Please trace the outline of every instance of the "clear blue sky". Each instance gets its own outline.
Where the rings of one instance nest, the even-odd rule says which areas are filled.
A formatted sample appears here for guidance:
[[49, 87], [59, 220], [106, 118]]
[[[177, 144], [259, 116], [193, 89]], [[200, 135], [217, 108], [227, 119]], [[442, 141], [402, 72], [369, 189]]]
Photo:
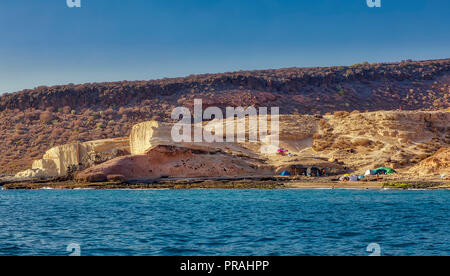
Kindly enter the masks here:
[[405, 59], [430, 59], [450, 57], [450, 1], [440, 0], [382, 0], [382, 8], [371, 9], [367, 7], [366, 0], [82, 0], [82, 8], [68, 8], [65, 0], [0, 0], [0, 92], [11, 92], [43, 85], [125, 80], [146, 80], [165, 77], [185, 76], [190, 74], [223, 72], [239, 70], [313, 66], [348, 65], [363, 61], [375, 62], [394, 61]]

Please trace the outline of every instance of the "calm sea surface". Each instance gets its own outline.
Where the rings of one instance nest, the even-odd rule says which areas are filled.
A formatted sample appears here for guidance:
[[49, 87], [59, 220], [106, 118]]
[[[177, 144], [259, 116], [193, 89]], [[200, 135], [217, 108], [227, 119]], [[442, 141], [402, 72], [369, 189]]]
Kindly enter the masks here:
[[83, 255], [262, 255], [369, 255], [367, 248], [369, 244], [378, 244], [382, 255], [450, 255], [450, 191], [373, 191], [339, 190], [218, 190], [98, 191], [94, 190], [72, 191], [41, 190], [37, 191], [0, 191], [0, 255], [69, 255], [68, 246]]

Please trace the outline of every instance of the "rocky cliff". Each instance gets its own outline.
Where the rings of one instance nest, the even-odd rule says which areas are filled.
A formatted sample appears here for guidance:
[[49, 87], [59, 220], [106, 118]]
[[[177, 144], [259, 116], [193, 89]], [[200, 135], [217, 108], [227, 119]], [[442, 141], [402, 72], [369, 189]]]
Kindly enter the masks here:
[[[435, 101], [427, 102], [421, 101], [421, 97], [428, 93], [427, 89], [433, 89], [433, 95], [439, 97], [442, 93], [441, 88], [445, 88], [440, 82], [447, 84], [450, 67], [450, 59], [432, 61], [371, 64], [363, 63], [350, 66], [339, 66], [324, 68], [291, 68], [274, 70], [244, 71], [230, 73], [197, 75], [184, 78], [165, 79], [152, 81], [144, 81], [84, 84], [80, 85], [68, 85], [38, 88], [0, 96], [0, 111], [7, 109], [25, 110], [31, 108], [44, 110], [50, 107], [60, 107], [69, 106], [76, 109], [97, 107], [108, 108], [112, 106], [137, 105], [147, 100], [152, 101], [163, 96], [164, 102], [171, 103], [167, 97], [172, 98], [172, 103], [182, 102], [191, 103], [190, 96], [205, 96], [214, 106], [245, 106], [255, 104], [266, 104], [270, 102], [282, 102], [283, 95], [292, 100], [291, 104], [297, 108], [311, 103], [323, 105], [315, 110], [329, 111], [330, 105], [342, 108], [349, 108], [345, 103], [354, 104], [363, 102], [364, 106], [352, 106], [353, 109], [388, 109], [402, 105], [406, 108], [419, 109], [425, 107], [432, 108]], [[343, 103], [336, 103], [334, 99], [339, 99]], [[286, 113], [292, 112], [291, 107]], [[403, 98], [409, 95], [409, 100]]]
[[116, 139], [109, 139], [85, 142], [86, 143], [76, 143], [64, 145], [52, 148], [45, 153], [42, 159], [34, 161], [31, 169], [19, 173], [15, 176], [24, 178], [35, 177], [53, 177], [66, 176], [69, 172], [73, 172], [94, 166], [123, 155], [130, 155], [129, 138], [118, 138]]
[[449, 147], [450, 141], [450, 112], [444, 111], [427, 112], [423, 111], [385, 111], [381, 112], [363, 113], [355, 112], [351, 114], [344, 112], [338, 112], [331, 116], [325, 116], [324, 120], [320, 120], [320, 128], [314, 139], [313, 149], [321, 155], [344, 161], [350, 167], [359, 168], [360, 171], [385, 165], [398, 169], [407, 168], [434, 154], [440, 148]]
[[[437, 176], [448, 171], [448, 150], [450, 143], [450, 111], [381, 111], [362, 113], [337, 112], [332, 115], [321, 116], [303, 115], [280, 115], [280, 147], [289, 151], [289, 155], [261, 152], [261, 148], [266, 145], [264, 139], [254, 142], [248, 141], [201, 143], [174, 143], [170, 135], [173, 124], [151, 121], [139, 124], [132, 128], [130, 138], [97, 141], [79, 144], [71, 144], [50, 149], [42, 159], [34, 162], [33, 169], [36, 176], [58, 176], [67, 174], [67, 166], [82, 163], [85, 169], [77, 174], [77, 179], [83, 181], [104, 181], [110, 179], [132, 180], [137, 179], [151, 179], [163, 177], [208, 177], [265, 175], [276, 174], [294, 165], [317, 166], [336, 173], [345, 171], [363, 173], [367, 170], [382, 166], [390, 166], [405, 174], [412, 173], [423, 176]], [[248, 125], [243, 131], [247, 136], [252, 129]], [[203, 126], [219, 124], [215, 120], [204, 124]], [[28, 175], [26, 170], [18, 176]], [[227, 123], [219, 125], [225, 128]], [[437, 152], [436, 156], [430, 157]]]
[[40, 87], [15, 93], [2, 95], [0, 101], [0, 173], [15, 173], [31, 166], [33, 161], [43, 155], [48, 148], [77, 143], [130, 136], [133, 125], [151, 120], [168, 122], [172, 111], [175, 107], [184, 106], [192, 109], [194, 99], [202, 99], [204, 107], [215, 106], [222, 108], [244, 106], [266, 107], [279, 106], [281, 114], [318, 114], [322, 115], [336, 111], [344, 111], [411, 110], [441, 110], [449, 107], [450, 89], [450, 59], [417, 62], [409, 61], [397, 63], [370, 64], [364, 63], [348, 66], [320, 68], [295, 68], [202, 75], [151, 81], [118, 82], [108, 83], [73, 84], [48, 87]]

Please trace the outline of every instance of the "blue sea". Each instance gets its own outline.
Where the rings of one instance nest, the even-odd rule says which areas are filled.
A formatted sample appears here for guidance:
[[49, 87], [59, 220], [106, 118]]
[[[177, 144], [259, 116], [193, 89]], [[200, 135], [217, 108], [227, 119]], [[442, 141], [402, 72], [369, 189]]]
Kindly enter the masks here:
[[352, 255], [367, 256], [371, 254], [382, 255], [450, 255], [450, 191], [402, 191], [322, 190], [103, 190], [81, 190], [75, 191], [39, 190], [35, 191], [0, 191], [0, 255], [128, 255], [171, 255], [182, 256], [203, 255], [214, 256], [231, 255], [235, 256], [252, 255], [273, 256], [286, 255], [303, 256], [307, 255], [332, 256]]

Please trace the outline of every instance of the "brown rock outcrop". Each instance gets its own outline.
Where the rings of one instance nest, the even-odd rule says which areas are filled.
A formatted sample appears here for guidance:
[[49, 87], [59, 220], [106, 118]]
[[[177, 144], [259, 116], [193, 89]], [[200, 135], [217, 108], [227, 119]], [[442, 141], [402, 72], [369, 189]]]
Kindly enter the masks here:
[[193, 149], [168, 145], [160, 145], [152, 148], [143, 155], [136, 155], [121, 157], [88, 169], [75, 175], [77, 180], [91, 182], [105, 181], [115, 175], [119, 175], [128, 180], [157, 179], [162, 177], [181, 178], [212, 177], [222, 177], [266, 175], [270, 175], [272, 172], [270, 168], [257, 161], [228, 154], [221, 151], [213, 151], [209, 150]]
[[409, 170], [409, 173], [413, 175], [425, 176], [434, 175], [441, 175], [446, 174], [448, 177], [450, 174], [450, 148], [443, 148], [436, 153], [432, 156], [424, 160]]

